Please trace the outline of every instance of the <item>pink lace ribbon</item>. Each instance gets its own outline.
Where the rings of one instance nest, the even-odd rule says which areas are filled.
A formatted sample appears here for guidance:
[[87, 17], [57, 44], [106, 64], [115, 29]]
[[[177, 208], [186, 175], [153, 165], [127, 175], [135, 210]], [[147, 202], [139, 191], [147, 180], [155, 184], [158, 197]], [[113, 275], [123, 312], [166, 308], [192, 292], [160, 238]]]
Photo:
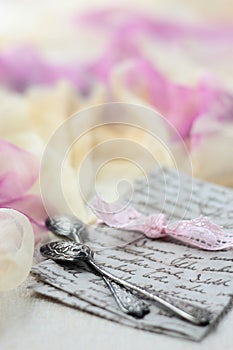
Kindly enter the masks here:
[[111, 227], [129, 231], [135, 231], [142, 232], [146, 236], [153, 239], [169, 236], [183, 243], [207, 250], [215, 251], [229, 248], [233, 248], [233, 235], [225, 232], [222, 227], [214, 223], [207, 217], [203, 216], [190, 220], [182, 220], [174, 223], [168, 224], [167, 223], [165, 215], [161, 213], [157, 214], [152, 214], [147, 216], [140, 213], [130, 205], [124, 206], [120, 203], [109, 203], [98, 196], [91, 201], [89, 205], [91, 209], [100, 221]]

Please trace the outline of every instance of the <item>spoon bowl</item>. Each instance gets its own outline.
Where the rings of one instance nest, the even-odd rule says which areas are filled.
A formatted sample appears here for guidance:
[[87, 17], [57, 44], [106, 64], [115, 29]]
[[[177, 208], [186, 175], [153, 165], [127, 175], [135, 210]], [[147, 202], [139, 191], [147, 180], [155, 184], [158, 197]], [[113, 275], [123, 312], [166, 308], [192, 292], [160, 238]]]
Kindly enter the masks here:
[[93, 258], [94, 254], [94, 252], [87, 246], [83, 244], [75, 242], [60, 241], [56, 241], [42, 246], [40, 249], [41, 254], [45, 257], [50, 258], [56, 261], [64, 261], [77, 262], [81, 260], [89, 260]]
[[[88, 227], [81, 221], [77, 217], [63, 214], [47, 218], [46, 223], [47, 228], [59, 237], [62, 237], [78, 244], [80, 246], [75, 245], [69, 252], [67, 246], [63, 244], [63, 246], [55, 244], [41, 248], [42, 255], [58, 261], [61, 261], [65, 258], [60, 255], [62, 249], [62, 255], [65, 246], [66, 254], [66, 260], [78, 262], [80, 259], [84, 260], [89, 266], [92, 259], [92, 268], [97, 269], [93, 267], [93, 259], [94, 254], [89, 247], [82, 245], [83, 241], [83, 234], [88, 235]], [[101, 273], [101, 276], [115, 299], [117, 304], [123, 312], [136, 318], [142, 318], [150, 312], [149, 305], [125, 288], [115, 283], [107, 278]], [[56, 249], [56, 254], [54, 254], [54, 246]], [[71, 248], [70, 244], [68, 248]]]
[[77, 238], [81, 238], [81, 234], [85, 231], [86, 231], [86, 225], [76, 217], [75, 216], [67, 215], [56, 215], [52, 217], [48, 217], [45, 222], [47, 228], [58, 236], [65, 237], [71, 240], [76, 240], [77, 242]]

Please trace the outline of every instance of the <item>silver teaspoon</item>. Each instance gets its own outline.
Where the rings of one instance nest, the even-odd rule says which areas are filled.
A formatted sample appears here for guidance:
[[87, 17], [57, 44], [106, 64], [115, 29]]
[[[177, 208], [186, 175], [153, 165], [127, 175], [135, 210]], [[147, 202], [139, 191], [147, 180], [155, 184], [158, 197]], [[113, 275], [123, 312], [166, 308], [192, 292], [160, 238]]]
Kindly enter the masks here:
[[163, 308], [171, 312], [171, 313], [196, 325], [203, 326], [209, 324], [211, 316], [209, 312], [204, 309], [192, 305], [183, 301], [177, 301], [175, 305], [170, 302], [164, 298], [147, 291], [141, 287], [131, 283], [116, 276], [107, 271], [97, 264], [93, 259], [94, 253], [91, 248], [86, 245], [80, 243], [63, 241], [56, 242], [52, 242], [44, 245], [40, 248], [41, 254], [45, 257], [58, 261], [78, 263], [80, 260], [87, 261], [94, 269], [107, 278], [113, 281], [129, 290], [137, 292], [143, 296], [150, 299], [154, 301], [158, 304]]
[[[125, 288], [110, 280], [101, 274], [102, 277], [115, 299], [117, 304], [124, 313], [128, 314], [137, 318], [142, 318], [150, 312], [149, 307], [144, 301], [139, 299], [136, 295], [134, 295], [129, 291]], [[82, 235], [87, 231], [86, 225], [80, 220], [74, 216], [68, 215], [55, 215], [55, 216], [47, 218], [45, 223], [48, 229], [58, 236], [74, 241], [78, 243], [84, 243]]]

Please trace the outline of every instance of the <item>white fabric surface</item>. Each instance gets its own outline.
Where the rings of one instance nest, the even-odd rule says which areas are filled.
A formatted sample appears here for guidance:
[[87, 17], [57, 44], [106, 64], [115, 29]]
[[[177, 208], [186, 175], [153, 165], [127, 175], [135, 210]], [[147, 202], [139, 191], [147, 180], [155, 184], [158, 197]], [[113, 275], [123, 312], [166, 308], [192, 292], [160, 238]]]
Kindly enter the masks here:
[[232, 349], [232, 337], [233, 310], [226, 315], [215, 330], [201, 342], [197, 343], [167, 336], [137, 330], [114, 323], [62, 305], [55, 302], [32, 295], [30, 291], [26, 289], [26, 284], [13, 291], [0, 294], [0, 312], [1, 316], [0, 325], [0, 349], [3, 350], [43, 350], [93, 349], [98, 350], [116, 349], [131, 350], [144, 349], [148, 350], [152, 349], [165, 350], [169, 349], [176, 350], [185, 350], [206, 349], [217, 350], [221, 349], [228, 350]]

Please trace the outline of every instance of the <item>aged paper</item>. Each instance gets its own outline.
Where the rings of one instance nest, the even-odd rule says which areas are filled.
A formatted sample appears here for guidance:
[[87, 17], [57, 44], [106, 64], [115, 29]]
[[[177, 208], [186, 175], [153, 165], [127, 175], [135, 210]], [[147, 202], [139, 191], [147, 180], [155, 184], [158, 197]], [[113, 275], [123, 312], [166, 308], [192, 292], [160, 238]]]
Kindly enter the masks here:
[[[129, 316], [122, 314], [119, 310], [111, 294], [100, 277], [92, 273], [85, 265], [69, 266], [59, 265], [51, 261], [43, 261], [32, 269], [39, 282], [31, 287], [40, 294], [46, 295], [77, 308], [126, 325], [154, 332], [163, 333], [179, 336], [198, 341], [204, 337], [216, 323], [221, 315], [229, 306], [233, 292], [233, 260], [232, 251], [212, 252], [198, 250], [167, 239], [153, 240], [145, 238], [142, 234], [126, 232], [111, 229], [105, 226], [100, 226], [96, 230], [92, 230], [87, 240], [96, 251], [96, 260], [109, 271], [120, 277], [142, 286], [153, 292], [180, 300], [184, 300], [206, 308], [214, 314], [213, 322], [209, 326], [203, 327], [195, 326], [173, 316], [157, 307], [154, 303], [150, 302], [151, 313], [141, 320], [136, 320]], [[134, 193], [130, 200], [137, 209], [145, 213], [162, 212], [167, 216], [168, 220], [190, 219], [204, 214], [223, 227], [228, 233], [233, 232], [233, 192], [221, 187], [195, 180], [187, 176], [179, 176], [175, 171], [166, 169], [156, 169], [148, 179], [148, 183], [144, 180], [136, 181], [134, 189]]]

